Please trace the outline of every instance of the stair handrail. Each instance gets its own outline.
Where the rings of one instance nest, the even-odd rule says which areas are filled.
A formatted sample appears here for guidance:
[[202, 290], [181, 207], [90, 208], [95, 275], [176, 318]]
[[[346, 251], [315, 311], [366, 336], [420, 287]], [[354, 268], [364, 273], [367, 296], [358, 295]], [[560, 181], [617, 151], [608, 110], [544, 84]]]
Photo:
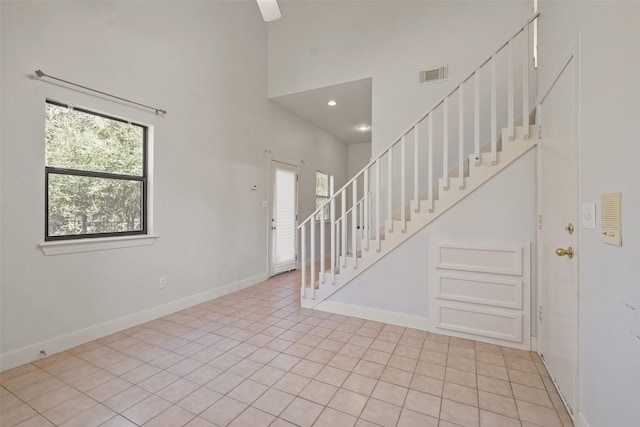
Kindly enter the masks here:
[[540, 12], [536, 12], [533, 16], [528, 19], [518, 30], [503, 43], [467, 77], [448, 94], [445, 96], [417, 120], [396, 138], [374, 158], [346, 183], [338, 190], [333, 193], [321, 207], [318, 208], [301, 223], [296, 227], [300, 229], [323, 209], [331, 203], [338, 195], [344, 191], [357, 179], [361, 176], [378, 161], [418, 125], [441, 105], [443, 104], [444, 100], [448, 98], [456, 92], [463, 85], [473, 77], [477, 71], [484, 67], [490, 60], [504, 48], [533, 22], [539, 17]]

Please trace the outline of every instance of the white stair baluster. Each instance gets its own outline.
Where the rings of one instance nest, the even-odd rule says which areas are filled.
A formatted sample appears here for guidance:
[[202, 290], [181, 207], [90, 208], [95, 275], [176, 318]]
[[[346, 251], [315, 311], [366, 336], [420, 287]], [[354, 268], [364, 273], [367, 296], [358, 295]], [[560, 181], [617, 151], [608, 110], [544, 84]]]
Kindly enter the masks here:
[[315, 216], [313, 216], [310, 221], [310, 286], [312, 290], [312, 299], [316, 299], [316, 289], [315, 284], [316, 276], [315, 278], [316, 273], [315, 248]]
[[387, 151], [388, 157], [388, 174], [387, 193], [388, 197], [387, 210], [388, 232], [393, 232], [393, 200], [392, 195], [393, 173], [393, 158], [392, 154], [393, 150], [393, 146]]
[[448, 190], [449, 186], [449, 177], [448, 179], [449, 171], [448, 159], [449, 151], [449, 130], [448, 123], [449, 101], [448, 95], [444, 100], [443, 105], [443, 170], [442, 174], [443, 186], [443, 190]]
[[431, 112], [428, 116], [428, 198], [429, 212], [433, 212], [434, 206], [433, 181], [433, 118]]
[[320, 219], [319, 223], [320, 231], [320, 262], [319, 269], [320, 273], [319, 282], [320, 284], [324, 284], [325, 280], [325, 210], [324, 208], [320, 210]]
[[401, 187], [400, 198], [400, 209], [402, 228], [402, 233], [406, 232], [406, 205], [405, 207], [406, 199], [406, 168], [405, 159], [406, 155], [405, 148], [405, 136], [403, 135], [401, 139], [400, 146], [401, 165], [400, 166]]
[[524, 42], [522, 70], [523, 90], [523, 139], [525, 140], [529, 139], [529, 66], [530, 62], [529, 47], [529, 25], [523, 29], [523, 38]]
[[376, 251], [380, 252], [381, 248], [381, 226], [380, 217], [381, 213], [380, 198], [380, 159], [378, 158], [375, 163], [375, 205], [376, 203], [375, 212], [375, 225], [376, 247]]
[[341, 243], [341, 219], [337, 219], [336, 222], [335, 226], [336, 230], [336, 252], [337, 256], [336, 265], [334, 265], [334, 273], [336, 270], [340, 272], [341, 270], [340, 266], [341, 262], [341, 247], [340, 249]]
[[357, 231], [358, 221], [357, 214], [358, 216], [357, 195], [357, 179], [354, 179], [352, 185], [352, 207], [351, 211], [352, 223], [352, 250], [353, 268], [357, 268]]
[[306, 223], [303, 223], [301, 227], [301, 289], [301, 293], [303, 298], [307, 299], [306, 284]]
[[459, 133], [458, 156], [459, 179], [458, 188], [460, 189], [464, 189], [464, 89], [462, 84], [458, 89], [459, 93], [459, 108], [458, 121], [459, 127], [458, 131]]
[[363, 241], [363, 250], [368, 252], [369, 248], [369, 221], [370, 217], [369, 206], [369, 169], [363, 174], [364, 182], [363, 209], [363, 231], [362, 235]]
[[342, 267], [346, 267], [347, 251], [348, 251], [347, 242], [347, 226], [346, 203], [346, 188], [341, 191], [341, 226], [342, 252], [341, 250], [342, 255], [341, 257]]
[[336, 253], [336, 231], [335, 208], [334, 185], [334, 179], [333, 175], [329, 175], [329, 193], [331, 198], [330, 207], [330, 224], [331, 254], [330, 252], [331, 260], [331, 272], [332, 284], [335, 284]]
[[479, 102], [480, 94], [480, 83], [479, 70], [474, 73], [474, 143], [475, 163], [476, 167], [480, 165], [480, 100]]
[[496, 76], [496, 62], [495, 57], [491, 59], [491, 165], [495, 165], [497, 162], [497, 99]]
[[[508, 63], [507, 76], [507, 80], [508, 88], [507, 92], [508, 112], [508, 140], [511, 141], [514, 139], [514, 73], [513, 44], [513, 40], [510, 40], [507, 45], [507, 59]], [[503, 144], [505, 143], [503, 140]]]
[[414, 191], [415, 211], [416, 213], [420, 211], [419, 186], [419, 122], [414, 128]]

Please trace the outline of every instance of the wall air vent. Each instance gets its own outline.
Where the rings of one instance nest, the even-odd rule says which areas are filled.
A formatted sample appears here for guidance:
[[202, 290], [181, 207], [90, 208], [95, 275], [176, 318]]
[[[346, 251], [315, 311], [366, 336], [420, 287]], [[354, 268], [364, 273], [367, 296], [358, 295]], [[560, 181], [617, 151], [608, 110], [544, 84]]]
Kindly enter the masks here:
[[419, 83], [420, 85], [429, 83], [437, 81], [441, 81], [446, 80], [448, 75], [447, 70], [447, 65], [439, 67], [430, 69], [422, 70], [419, 73]]

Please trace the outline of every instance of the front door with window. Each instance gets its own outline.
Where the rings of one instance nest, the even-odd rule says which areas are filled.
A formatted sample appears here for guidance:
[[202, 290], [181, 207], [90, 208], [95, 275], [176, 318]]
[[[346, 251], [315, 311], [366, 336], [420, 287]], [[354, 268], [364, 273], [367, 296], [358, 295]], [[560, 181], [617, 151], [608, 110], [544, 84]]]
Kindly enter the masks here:
[[271, 219], [270, 223], [271, 245], [270, 275], [272, 276], [283, 272], [290, 271], [296, 268], [297, 256], [296, 234], [297, 218], [297, 167], [289, 164], [273, 161], [271, 170], [272, 184]]

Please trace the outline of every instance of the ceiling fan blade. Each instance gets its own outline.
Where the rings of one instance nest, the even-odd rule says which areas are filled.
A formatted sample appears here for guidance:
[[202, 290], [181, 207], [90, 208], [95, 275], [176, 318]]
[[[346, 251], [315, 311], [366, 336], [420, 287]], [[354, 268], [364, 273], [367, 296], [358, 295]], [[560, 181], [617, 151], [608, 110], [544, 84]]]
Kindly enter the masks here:
[[258, 5], [264, 20], [264, 21], [269, 22], [281, 18], [281, 13], [276, 0], [257, 0]]

